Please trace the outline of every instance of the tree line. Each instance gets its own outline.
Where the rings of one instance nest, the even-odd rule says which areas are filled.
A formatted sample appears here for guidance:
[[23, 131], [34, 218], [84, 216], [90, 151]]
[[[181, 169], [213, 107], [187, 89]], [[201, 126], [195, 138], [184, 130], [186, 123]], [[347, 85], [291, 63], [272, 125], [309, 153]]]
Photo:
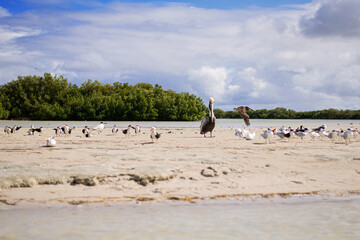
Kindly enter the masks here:
[[90, 120], [127, 121], [137, 120], [170, 121], [174, 120], [183, 121], [193, 121], [202, 119], [206, 113], [206, 107], [201, 98], [197, 97], [193, 94], [186, 93], [177, 93], [171, 89], [165, 90], [159, 85], [153, 86], [147, 83], [139, 83], [135, 85], [116, 82], [112, 84], [104, 84], [97, 81], [88, 80], [84, 82], [79, 87], [75, 84], [69, 83], [67, 79], [62, 76], [54, 76], [49, 73], [45, 73], [44, 76], [19, 76], [17, 79], [0, 86], [0, 119], [56, 120]]
[[[42, 76], [19, 76], [17, 79], [0, 86], [0, 119], [58, 120], [97, 120], [120, 121], [199, 121], [209, 112], [201, 98], [189, 93], [177, 93], [170, 89], [165, 91], [159, 84], [154, 86], [148, 83], [139, 83], [134, 85], [116, 82], [112, 84], [104, 84], [96, 80], [86, 80], [80, 86], [70, 83], [62, 76], [54, 76], [47, 72]], [[255, 119], [360, 119], [360, 110], [343, 110], [331, 109], [299, 112], [289, 109], [279, 107], [271, 110], [261, 109], [248, 111], [250, 118]], [[236, 111], [224, 111], [220, 109], [214, 109], [214, 113], [217, 118], [241, 118]]]
[[[251, 110], [247, 112], [250, 118], [255, 119], [360, 119], [360, 110], [339, 110], [331, 108], [330, 109], [311, 111], [303, 111], [297, 112], [293, 110], [280, 107], [273, 109], [269, 110], [265, 109]], [[240, 118], [239, 114], [234, 111], [224, 111], [220, 109], [214, 109], [214, 113], [217, 118]]]

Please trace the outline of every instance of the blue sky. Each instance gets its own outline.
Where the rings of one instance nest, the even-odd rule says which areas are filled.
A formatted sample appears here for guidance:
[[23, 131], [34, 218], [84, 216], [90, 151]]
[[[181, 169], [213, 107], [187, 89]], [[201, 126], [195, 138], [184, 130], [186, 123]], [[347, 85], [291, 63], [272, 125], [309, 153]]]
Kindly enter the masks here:
[[[311, 0], [221, 0], [223, 1], [215, 0], [199, 0], [193, 1], [189, 0], [167, 1], [136, 0], [130, 1], [102, 0], [97, 1], [98, 2], [105, 4], [116, 2], [146, 3], [154, 4], [160, 6], [165, 4], [174, 3], [182, 3], [190, 5], [195, 7], [211, 9], [234, 9], [254, 7], [275, 7], [296, 4], [302, 4], [311, 2]], [[90, 2], [95, 2], [93, 1], [77, 0], [73, 1], [69, 0], [52, 0], [46, 1], [38, 0], [40, 1], [32, 0], [5, 0], [4, 3], [1, 3], [1, 6], [7, 9], [12, 13], [16, 13], [29, 10], [38, 9], [50, 9], [54, 8], [68, 10], [85, 10], [97, 8]]]
[[46, 72], [65, 76], [70, 82], [79, 84], [88, 79], [109, 83], [117, 81], [133, 84], [140, 82], [158, 83], [166, 89], [172, 89], [178, 92], [187, 91], [201, 97], [206, 102], [209, 97], [215, 97], [215, 107], [228, 110], [240, 105], [250, 105], [253, 109], [283, 107], [299, 110], [313, 110], [329, 108], [348, 109], [360, 109], [360, 4], [359, 0], [290, 0], [198, 1], [123, 1], [91, 0], [9, 0], [0, 2], [0, 84], [14, 80], [20, 75], [41, 75]]

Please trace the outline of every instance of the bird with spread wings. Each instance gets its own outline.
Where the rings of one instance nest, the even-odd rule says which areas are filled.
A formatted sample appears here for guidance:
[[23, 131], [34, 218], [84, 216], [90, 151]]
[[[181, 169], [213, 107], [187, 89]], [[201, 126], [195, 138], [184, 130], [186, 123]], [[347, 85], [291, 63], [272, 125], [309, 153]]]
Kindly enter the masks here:
[[241, 118], [243, 118], [246, 125], [247, 126], [251, 125], [250, 124], [250, 120], [249, 115], [245, 112], [251, 110], [252, 110], [252, 109], [246, 106], [240, 106], [236, 108], [234, 108], [234, 111], [238, 112]]

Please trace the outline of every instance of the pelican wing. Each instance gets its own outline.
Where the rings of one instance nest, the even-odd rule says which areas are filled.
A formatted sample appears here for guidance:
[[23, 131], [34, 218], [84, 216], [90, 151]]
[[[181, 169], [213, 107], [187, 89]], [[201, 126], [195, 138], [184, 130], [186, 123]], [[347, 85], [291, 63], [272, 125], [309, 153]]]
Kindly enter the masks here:
[[241, 106], [239, 111], [238, 112], [241, 118], [243, 118], [246, 125], [247, 126], [251, 125], [250, 124], [250, 120], [249, 116], [246, 112], [246, 107], [242, 106]]

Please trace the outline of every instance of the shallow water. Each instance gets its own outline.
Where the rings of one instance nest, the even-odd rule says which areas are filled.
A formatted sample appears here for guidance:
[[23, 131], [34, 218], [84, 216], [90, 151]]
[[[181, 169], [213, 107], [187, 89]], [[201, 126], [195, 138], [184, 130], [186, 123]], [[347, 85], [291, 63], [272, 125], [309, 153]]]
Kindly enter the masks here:
[[330, 200], [314, 199], [309, 200], [303, 199], [294, 201], [293, 198], [282, 200], [265, 200], [245, 201], [240, 199], [221, 201], [222, 200], [199, 202], [194, 204], [178, 203], [117, 204], [110, 206], [83, 206], [59, 208], [0, 210], [0, 239], [345, 239], [360, 239], [360, 197], [355, 198]]
[[[287, 120], [289, 119], [252, 119], [250, 128], [263, 128], [272, 127], [272, 128], [284, 126], [290, 126], [294, 128], [303, 125], [306, 127], [317, 127], [323, 124], [337, 128], [360, 127], [360, 120], [321, 120], [299, 119]], [[0, 127], [11, 126], [17, 125], [26, 128], [30, 128], [31, 125], [38, 127], [51, 128], [67, 124], [71, 127], [75, 126], [82, 129], [85, 126], [94, 127], [100, 122], [96, 121], [23, 121], [1, 120], [0, 123]], [[155, 126], [161, 128], [198, 128], [200, 125], [200, 121], [192, 121], [188, 122], [180, 121], [150, 121], [138, 122], [134, 121], [130, 122], [126, 121], [108, 121], [106, 127], [109, 128], [116, 124], [120, 127], [125, 128], [129, 125], [134, 125], [138, 124], [142, 127], [150, 127]], [[244, 127], [244, 121], [241, 119], [216, 119], [216, 128], [235, 128]]]

